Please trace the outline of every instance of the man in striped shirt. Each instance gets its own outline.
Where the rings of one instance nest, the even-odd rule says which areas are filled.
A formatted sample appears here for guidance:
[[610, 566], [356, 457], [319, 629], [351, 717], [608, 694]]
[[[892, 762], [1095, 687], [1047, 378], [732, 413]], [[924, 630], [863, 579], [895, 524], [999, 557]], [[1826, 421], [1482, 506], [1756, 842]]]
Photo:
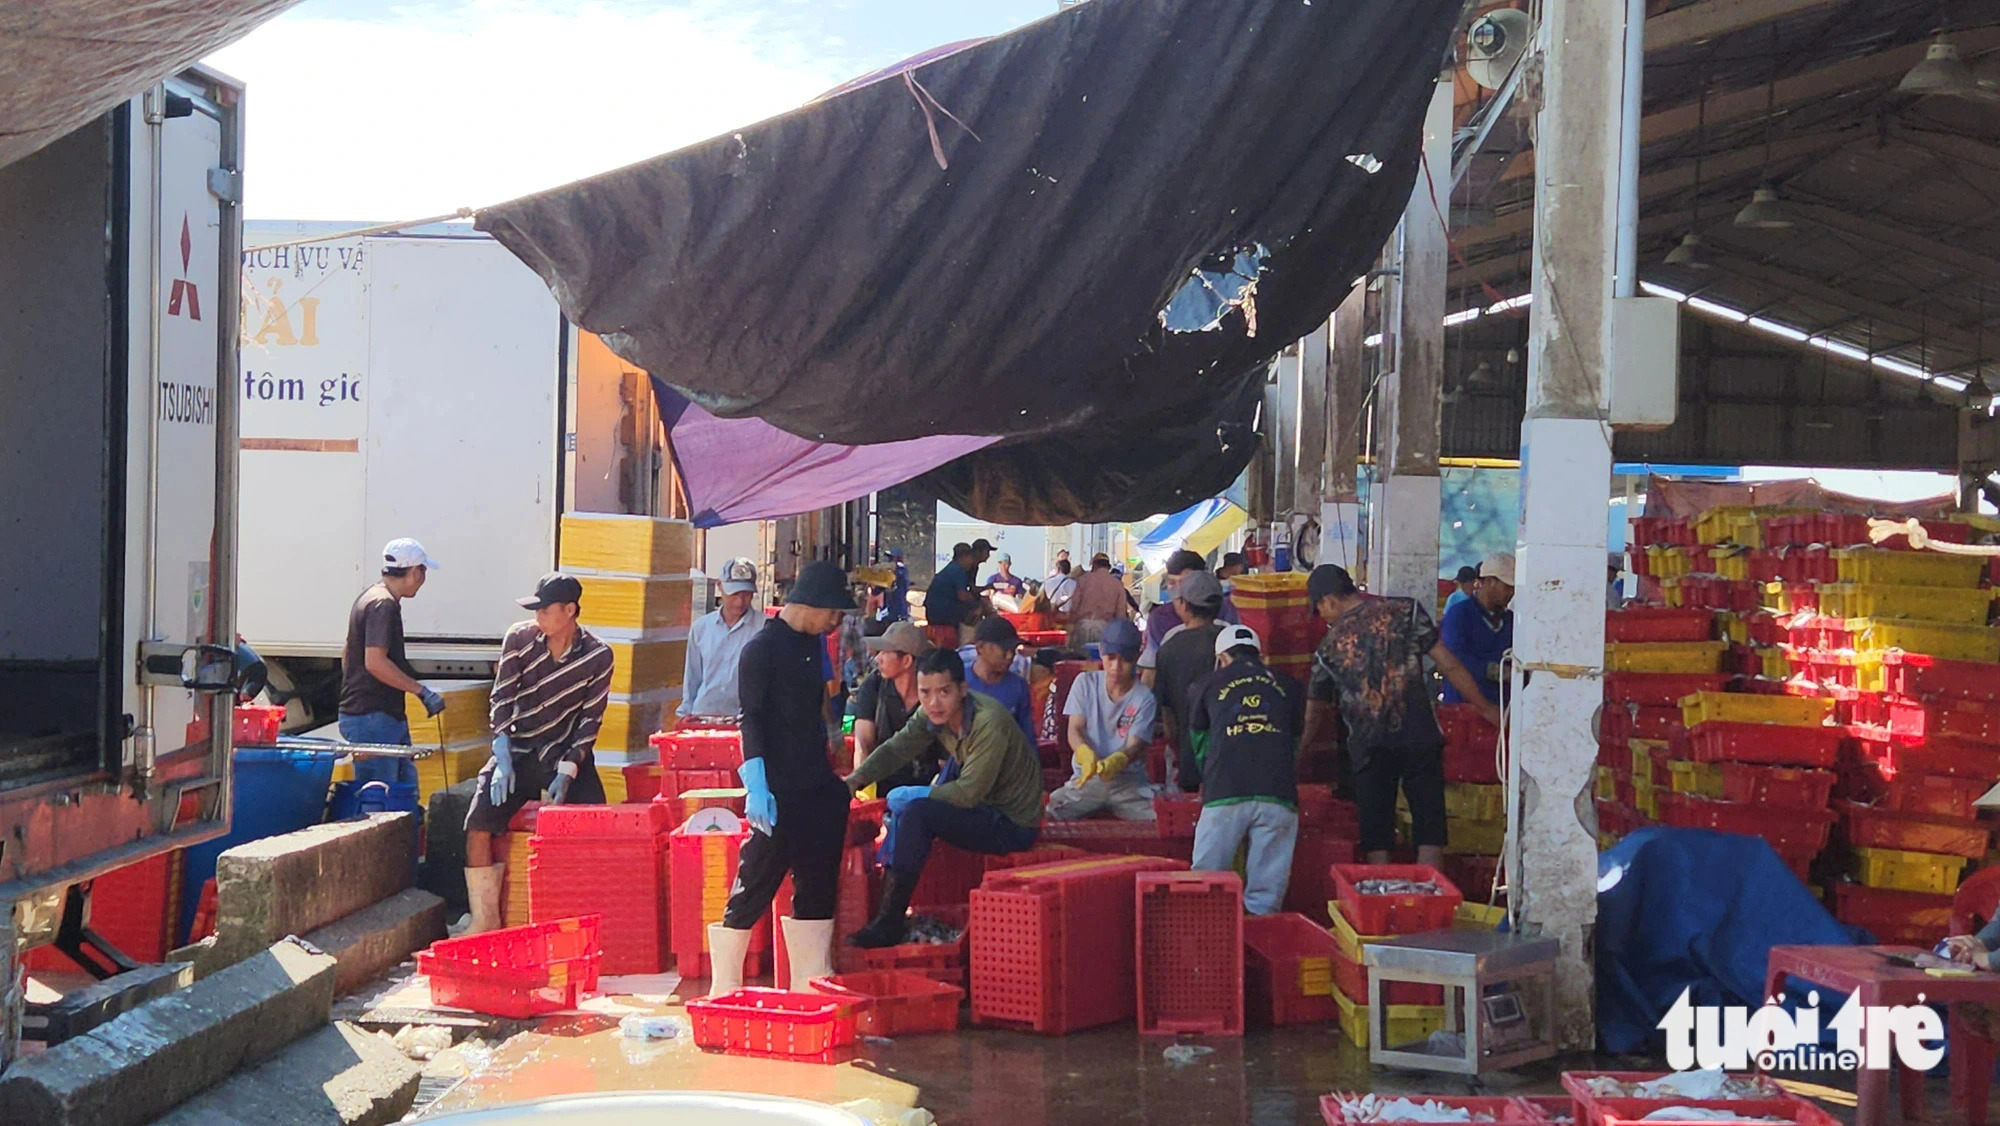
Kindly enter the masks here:
[[534, 595], [518, 600], [536, 616], [510, 628], [503, 641], [491, 697], [492, 757], [480, 773], [466, 822], [466, 878], [473, 920], [467, 934], [499, 928], [503, 865], [493, 858], [505, 853], [504, 835], [515, 812], [547, 791], [549, 803], [605, 804], [606, 796], [594, 764], [593, 746], [605, 711], [614, 662], [610, 648], [578, 624], [582, 584], [570, 575], [555, 571], [541, 578]]

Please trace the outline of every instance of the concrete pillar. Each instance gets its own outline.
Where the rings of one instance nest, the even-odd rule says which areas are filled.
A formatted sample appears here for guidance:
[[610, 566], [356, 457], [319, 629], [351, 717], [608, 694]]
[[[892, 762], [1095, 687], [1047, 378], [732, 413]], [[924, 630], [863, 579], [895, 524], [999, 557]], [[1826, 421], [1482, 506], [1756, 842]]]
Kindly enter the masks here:
[[1330, 318], [1300, 341], [1299, 391], [1296, 415], [1297, 422], [1294, 495], [1289, 507], [1291, 512], [1317, 517], [1323, 492], [1323, 482], [1328, 454], [1327, 434], [1332, 322]]
[[1273, 368], [1274, 382], [1272, 387], [1274, 408], [1273, 425], [1266, 429], [1274, 444], [1275, 468], [1273, 478], [1274, 518], [1283, 523], [1296, 510], [1299, 479], [1299, 431], [1303, 353], [1306, 341], [1302, 339], [1275, 361]]
[[1424, 125], [1424, 161], [1399, 229], [1399, 269], [1392, 312], [1393, 371], [1384, 378], [1378, 419], [1383, 420], [1373, 511], [1380, 564], [1373, 586], [1376, 593], [1415, 598], [1425, 607], [1434, 607], [1439, 566], [1441, 493], [1439, 468], [1445, 308], [1449, 262], [1445, 205], [1450, 193], [1453, 86], [1448, 80], [1438, 82]]
[[1357, 464], [1366, 439], [1366, 406], [1373, 378], [1364, 342], [1366, 333], [1367, 280], [1358, 280], [1331, 320], [1331, 362], [1326, 400], [1326, 465], [1322, 480], [1320, 511], [1321, 536], [1319, 562], [1342, 565], [1359, 579], [1365, 578], [1365, 554], [1361, 537], [1361, 510], [1357, 485]]
[[1624, 6], [1595, 0], [1548, 0], [1540, 33], [1544, 85], [1537, 143], [1536, 206], [1528, 397], [1522, 444], [1522, 516], [1518, 555], [1515, 651], [1518, 669], [1509, 727], [1510, 906], [1522, 931], [1560, 939], [1557, 1033], [1565, 1049], [1588, 1049], [1594, 1041], [1591, 935], [1595, 917], [1596, 846], [1590, 784], [1596, 749], [1594, 720], [1602, 706], [1606, 518], [1612, 462], [1611, 435], [1600, 402], [1612, 355], [1611, 304], [1614, 267]]

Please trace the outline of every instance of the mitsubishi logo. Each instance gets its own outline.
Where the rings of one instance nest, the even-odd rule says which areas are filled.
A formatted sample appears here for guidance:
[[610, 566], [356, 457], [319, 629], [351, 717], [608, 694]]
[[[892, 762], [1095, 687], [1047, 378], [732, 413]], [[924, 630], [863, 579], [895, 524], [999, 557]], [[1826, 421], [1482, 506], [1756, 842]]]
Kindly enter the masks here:
[[[196, 284], [184, 276], [173, 281], [167, 313], [171, 316], [182, 316], [183, 296], [186, 300], [187, 316], [194, 321], [200, 321], [199, 295]], [[192, 244], [188, 215], [184, 214], [179, 246], [182, 263], [182, 275], [186, 274], [189, 268]]]

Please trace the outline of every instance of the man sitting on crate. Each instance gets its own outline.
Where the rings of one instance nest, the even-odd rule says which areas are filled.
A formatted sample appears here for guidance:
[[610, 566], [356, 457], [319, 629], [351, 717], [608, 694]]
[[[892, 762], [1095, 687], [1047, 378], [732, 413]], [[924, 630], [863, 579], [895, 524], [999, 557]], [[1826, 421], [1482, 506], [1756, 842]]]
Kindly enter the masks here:
[[951, 757], [933, 785], [899, 787], [888, 794], [892, 849], [877, 917], [848, 940], [854, 946], [872, 948], [901, 944], [907, 936], [905, 913], [935, 838], [978, 854], [1006, 854], [1031, 848], [1038, 837], [1043, 795], [1038, 755], [1008, 709], [991, 697], [970, 691], [963, 662], [955, 651], [942, 649], [926, 652], [917, 665], [920, 709], [899, 732], [877, 748], [846, 780], [853, 791], [887, 778], [937, 743]]
[[1368, 864], [1387, 864], [1394, 845], [1398, 789], [1409, 799], [1419, 864], [1440, 864], [1446, 839], [1442, 737], [1423, 660], [1427, 657], [1488, 722], [1500, 723], [1500, 708], [1481, 694], [1477, 681], [1443, 644], [1428, 614], [1413, 599], [1377, 597], [1361, 593], [1346, 570], [1331, 564], [1316, 567], [1308, 577], [1307, 598], [1330, 629], [1314, 655], [1303, 742], [1311, 746], [1337, 700], [1346, 729], [1345, 747], [1352, 767], [1354, 797], [1358, 807], [1360, 847]]
[[1146, 767], [1145, 752], [1156, 727], [1158, 706], [1152, 691], [1138, 682], [1136, 664], [1142, 648], [1138, 629], [1129, 621], [1113, 621], [1104, 628], [1099, 646], [1102, 671], [1083, 672], [1075, 680], [1064, 704], [1074, 765], [1071, 779], [1048, 797], [1047, 816], [1057, 820], [1079, 820], [1107, 810], [1122, 821], [1154, 821], [1153, 790]]
[[503, 855], [509, 823], [522, 806], [548, 792], [550, 803], [605, 804], [606, 795], [594, 761], [593, 748], [607, 703], [614, 662], [610, 647], [578, 624], [582, 589], [579, 579], [554, 571], [540, 579], [533, 595], [517, 600], [536, 617], [512, 626], [504, 637], [491, 696], [492, 757], [480, 772], [466, 821], [466, 878], [472, 916], [469, 934], [501, 927], [501, 893], [505, 864], [495, 862], [496, 853]]
[[1194, 839], [1193, 868], [1198, 871], [1232, 871], [1238, 847], [1248, 840], [1243, 899], [1245, 913], [1258, 916], [1279, 911], [1288, 885], [1298, 825], [1295, 757], [1303, 720], [1302, 694], [1291, 678], [1272, 672], [1262, 661], [1260, 639], [1249, 626], [1233, 625], [1222, 628], [1209, 644], [1219, 667], [1189, 691], [1186, 725], [1191, 754], [1180, 762], [1179, 779], [1183, 790], [1201, 792], [1202, 808]]

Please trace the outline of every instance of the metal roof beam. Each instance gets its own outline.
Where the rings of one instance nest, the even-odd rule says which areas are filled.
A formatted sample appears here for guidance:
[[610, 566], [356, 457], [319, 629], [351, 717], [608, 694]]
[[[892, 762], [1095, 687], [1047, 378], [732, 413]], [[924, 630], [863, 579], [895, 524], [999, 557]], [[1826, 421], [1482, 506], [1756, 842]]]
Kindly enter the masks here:
[[[1980, 342], [1971, 334], [1945, 326], [1924, 323], [1909, 312], [1837, 289], [1787, 271], [1753, 261], [1749, 254], [1711, 235], [1706, 241], [1719, 260], [1717, 268], [1723, 273], [1846, 311], [1858, 319], [1872, 319], [1885, 326], [1955, 348], [1975, 357], [1979, 355]], [[1833, 331], [1832, 326], [1814, 332]]]
[[1696, 43], [1777, 20], [1836, 6], [1846, 0], [1700, 0], [1694, 3], [1652, 16], [1646, 20], [1646, 48], [1649, 53]]

